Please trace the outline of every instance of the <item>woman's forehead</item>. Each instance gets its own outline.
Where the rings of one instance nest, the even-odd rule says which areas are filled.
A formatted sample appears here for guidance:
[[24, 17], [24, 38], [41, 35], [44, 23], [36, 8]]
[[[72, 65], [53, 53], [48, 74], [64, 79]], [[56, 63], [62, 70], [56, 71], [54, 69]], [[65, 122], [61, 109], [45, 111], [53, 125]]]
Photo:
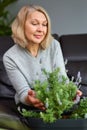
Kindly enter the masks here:
[[33, 11], [29, 13], [28, 12], [27, 18], [31, 19], [35, 19], [40, 20], [38, 19], [45, 21], [47, 21], [47, 19], [44, 13], [40, 11]]

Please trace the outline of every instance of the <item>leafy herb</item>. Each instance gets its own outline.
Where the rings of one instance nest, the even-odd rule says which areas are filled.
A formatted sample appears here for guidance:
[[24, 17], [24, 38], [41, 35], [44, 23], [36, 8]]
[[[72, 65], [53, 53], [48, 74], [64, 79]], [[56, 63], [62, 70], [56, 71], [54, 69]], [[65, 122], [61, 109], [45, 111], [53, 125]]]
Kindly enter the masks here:
[[87, 99], [81, 99], [81, 102], [80, 100], [79, 105], [75, 105], [75, 101], [74, 100], [76, 96], [77, 88], [78, 90], [77, 86], [72, 80], [70, 81], [66, 78], [65, 77], [60, 75], [60, 69], [58, 68], [52, 72], [50, 73], [43, 70], [43, 72], [46, 76], [47, 78], [48, 79], [43, 82], [38, 81], [40, 80], [35, 81], [34, 88], [35, 89], [37, 98], [41, 100], [45, 105], [46, 107], [46, 111], [42, 111], [38, 113], [33, 111], [30, 111], [23, 109], [22, 114], [23, 116], [28, 117], [35, 117], [42, 118], [44, 122], [49, 122], [51, 123], [57, 120], [58, 119], [62, 119], [66, 117], [67, 116], [66, 114], [67, 112], [70, 113], [68, 117], [69, 118], [83, 118], [85, 116], [86, 118], [87, 108]]

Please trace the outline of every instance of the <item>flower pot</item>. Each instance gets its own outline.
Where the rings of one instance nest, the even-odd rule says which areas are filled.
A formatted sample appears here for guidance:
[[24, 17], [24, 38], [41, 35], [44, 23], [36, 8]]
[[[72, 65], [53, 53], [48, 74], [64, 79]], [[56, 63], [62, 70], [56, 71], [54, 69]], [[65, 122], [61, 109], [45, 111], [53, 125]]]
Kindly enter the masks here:
[[41, 119], [35, 118], [28, 118], [29, 128], [30, 126], [31, 130], [87, 130], [87, 119], [58, 119], [56, 122], [52, 123], [44, 123]]

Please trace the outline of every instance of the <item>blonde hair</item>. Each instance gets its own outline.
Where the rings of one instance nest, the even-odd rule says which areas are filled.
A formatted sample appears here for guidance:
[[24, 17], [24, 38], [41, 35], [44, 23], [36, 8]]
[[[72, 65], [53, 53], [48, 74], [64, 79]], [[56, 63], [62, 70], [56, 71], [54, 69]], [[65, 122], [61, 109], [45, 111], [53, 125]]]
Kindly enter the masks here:
[[41, 43], [41, 45], [40, 43], [42, 49], [46, 49], [49, 45], [51, 42], [53, 38], [51, 34], [51, 22], [49, 16], [45, 10], [40, 6], [34, 5], [30, 5], [32, 6], [26, 6], [22, 7], [17, 16], [13, 22], [11, 26], [12, 30], [12, 37], [14, 41], [14, 42], [18, 44], [24, 48], [26, 47], [28, 43], [26, 38], [24, 28], [25, 22], [27, 18], [27, 16], [28, 14], [34, 12], [32, 11], [37, 11], [42, 12], [45, 16], [47, 20], [47, 24], [48, 22], [47, 27], [47, 33], [44, 39]]

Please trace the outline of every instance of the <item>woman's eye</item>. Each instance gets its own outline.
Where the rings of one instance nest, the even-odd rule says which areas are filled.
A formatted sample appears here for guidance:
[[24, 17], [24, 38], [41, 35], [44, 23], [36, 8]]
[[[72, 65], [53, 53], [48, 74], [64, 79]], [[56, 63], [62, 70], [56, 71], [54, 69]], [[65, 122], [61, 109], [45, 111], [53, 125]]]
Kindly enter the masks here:
[[47, 23], [44, 23], [43, 26], [47, 26]]
[[43, 26], [47, 26], [47, 24], [43, 24]]
[[[34, 22], [30, 23], [35, 26], [38, 25], [40, 25], [39, 23]], [[47, 25], [48, 24], [44, 23], [41, 25], [44, 26], [46, 27]]]
[[37, 25], [37, 23], [32, 23], [32, 25]]

